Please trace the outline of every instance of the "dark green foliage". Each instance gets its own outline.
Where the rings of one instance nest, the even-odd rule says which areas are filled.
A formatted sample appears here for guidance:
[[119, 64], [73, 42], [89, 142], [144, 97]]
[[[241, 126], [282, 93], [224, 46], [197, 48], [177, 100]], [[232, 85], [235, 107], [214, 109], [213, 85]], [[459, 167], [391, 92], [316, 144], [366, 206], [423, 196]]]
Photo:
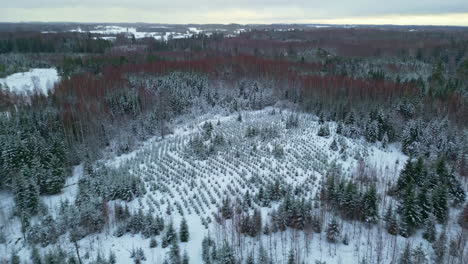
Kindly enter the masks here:
[[330, 136], [330, 130], [328, 124], [327, 124], [320, 126], [319, 131], [318, 129], [317, 135], [321, 137], [326, 137]]
[[182, 264], [189, 264], [189, 257], [186, 251], [184, 251], [184, 253], [182, 257]]
[[42, 258], [37, 248], [38, 247], [33, 247], [31, 251], [31, 256], [30, 258], [33, 264], [42, 264]]
[[130, 256], [134, 261], [135, 264], [137, 264], [141, 263], [146, 260], [146, 255], [145, 257], [144, 252], [142, 248], [137, 248], [136, 250], [134, 247], [130, 253]]
[[57, 110], [50, 108], [44, 109], [38, 113], [34, 113], [25, 108], [19, 108], [17, 112], [12, 113], [10, 117], [3, 115], [0, 116], [0, 150], [2, 154], [0, 157], [0, 187], [13, 187], [25, 181], [30, 181], [37, 185], [39, 194], [55, 194], [60, 192], [65, 182], [66, 175], [69, 171], [69, 156], [64, 132], [59, 117]]
[[21, 264], [21, 261], [19, 256], [14, 252], [12, 252], [10, 259], [10, 263], [13, 264]]
[[202, 257], [203, 261], [205, 264], [209, 264], [213, 263], [214, 260], [213, 255], [216, 256], [216, 249], [215, 242], [210, 238], [212, 237], [208, 236], [206, 238], [205, 236], [202, 242]]
[[424, 231], [422, 237], [431, 243], [435, 241], [437, 233], [436, 235], [435, 218], [431, 216], [426, 221], [424, 225]]
[[294, 250], [291, 249], [288, 256], [287, 264], [296, 264], [295, 254]]
[[104, 200], [115, 200], [119, 199], [121, 200], [130, 201], [142, 195], [146, 192], [143, 182], [140, 178], [123, 170], [109, 168], [107, 167], [101, 167], [97, 169], [90, 168], [88, 173], [79, 181], [80, 192], [92, 192], [94, 196], [98, 196]]
[[420, 209], [417, 202], [415, 195], [414, 190], [411, 186], [408, 186], [403, 196], [403, 200], [400, 204], [398, 211], [400, 215], [402, 223], [400, 227], [400, 232], [403, 236], [407, 237], [411, 235], [414, 231], [414, 230], [418, 228], [421, 223], [421, 218]]
[[424, 250], [420, 244], [419, 246], [412, 251], [411, 255], [412, 263], [422, 264], [426, 264], [428, 262], [425, 251]]
[[334, 243], [338, 242], [340, 235], [340, 228], [338, 223], [336, 219], [334, 218], [332, 218], [332, 219], [328, 225], [326, 231], [326, 236], [328, 241], [332, 243]]
[[165, 248], [170, 245], [175, 241], [177, 242], [177, 235], [174, 229], [172, 222], [170, 223], [169, 223], [168, 227], [165, 233], [162, 238], [162, 248]]
[[437, 240], [433, 243], [432, 247], [434, 251], [435, 259], [434, 258], [435, 263], [440, 264], [444, 263], [445, 255], [446, 257], [447, 245], [447, 240], [445, 232], [447, 231], [443, 230], [442, 230]]
[[13, 52], [22, 53], [94, 53], [102, 53], [111, 46], [111, 41], [98, 38], [100, 39], [95, 39], [90, 36], [84, 38], [73, 33], [63, 33], [52, 35], [48, 34], [47, 36], [38, 33], [27, 36], [18, 36], [10, 35], [9, 37], [0, 39], [0, 53], [9, 53]]
[[217, 259], [219, 264], [236, 264], [236, 259], [232, 248], [226, 240], [223, 243], [223, 245], [219, 250], [217, 254]]
[[186, 221], [185, 218], [183, 218], [180, 225], [179, 233], [179, 237], [181, 242], [188, 242], [190, 236], [189, 235], [189, 229]]
[[400, 256], [399, 261], [398, 259], [398, 264], [412, 264], [411, 253], [411, 248], [409, 244], [407, 243], [404, 250]]
[[157, 247], [158, 243], [157, 245], [157, 241], [155, 237], [151, 237], [149, 246], [150, 248], [154, 248]]
[[180, 249], [178, 243], [179, 242], [175, 239], [171, 241], [171, 245], [168, 255], [169, 253], [169, 262], [172, 264], [181, 264], [181, 260]]

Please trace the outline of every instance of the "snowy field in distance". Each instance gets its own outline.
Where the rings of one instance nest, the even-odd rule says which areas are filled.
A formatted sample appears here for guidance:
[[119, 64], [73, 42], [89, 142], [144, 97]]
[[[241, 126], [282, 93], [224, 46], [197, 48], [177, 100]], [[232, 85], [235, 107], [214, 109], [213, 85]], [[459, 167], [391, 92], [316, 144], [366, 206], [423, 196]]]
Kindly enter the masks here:
[[47, 94], [48, 90], [52, 89], [57, 81], [58, 82], [59, 78], [57, 70], [54, 68], [50, 68], [42, 69], [38, 68], [34, 68], [27, 72], [15, 73], [6, 77], [0, 79], [0, 89], [9, 91], [13, 93], [20, 94], [30, 94], [36, 92]]

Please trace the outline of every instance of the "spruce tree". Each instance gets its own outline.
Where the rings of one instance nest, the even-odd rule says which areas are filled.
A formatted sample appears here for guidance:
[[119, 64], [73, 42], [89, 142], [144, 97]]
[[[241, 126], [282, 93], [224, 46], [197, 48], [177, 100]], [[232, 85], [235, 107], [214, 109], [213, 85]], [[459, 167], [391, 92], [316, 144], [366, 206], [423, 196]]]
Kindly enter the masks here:
[[446, 185], [442, 184], [442, 185], [436, 187], [436, 188], [432, 193], [432, 197], [433, 213], [434, 215], [440, 223], [445, 223], [447, 219], [448, 215], [448, 196], [447, 189]]
[[364, 195], [363, 200], [363, 219], [365, 222], [372, 223], [376, 222], [378, 218], [377, 196], [377, 192], [375, 186], [371, 186], [366, 192]]
[[402, 223], [400, 230], [402, 235], [406, 237], [410, 236], [413, 232], [419, 225], [421, 222], [420, 210], [417, 203], [414, 190], [412, 185], [407, 186], [402, 198], [403, 200], [400, 205], [399, 209], [399, 213], [401, 217]]
[[42, 264], [42, 259], [38, 249], [34, 246], [32, 249], [31, 254], [31, 258], [32, 264]]
[[401, 194], [401, 192], [407, 189], [407, 186], [412, 186], [414, 181], [413, 180], [413, 164], [410, 159], [408, 159], [398, 178], [397, 183], [395, 189], [397, 193]]
[[188, 242], [189, 238], [189, 229], [185, 218], [183, 218], [180, 225], [179, 237], [181, 242]]
[[172, 223], [171, 221], [168, 226], [167, 230], [162, 239], [162, 248], [166, 248], [167, 246], [171, 245], [173, 241], [177, 241], [177, 237]]
[[327, 240], [332, 243], [336, 243], [339, 239], [340, 233], [340, 229], [337, 220], [334, 218], [332, 218], [332, 219], [328, 225], [326, 231]]
[[185, 250], [182, 258], [182, 264], [189, 264], [189, 257], [186, 251]]
[[417, 264], [427, 264], [428, 260], [427, 259], [426, 254], [423, 248], [422, 249], [422, 245], [419, 245], [418, 247], [413, 250], [411, 258], [412, 259], [412, 263]]
[[211, 264], [212, 262], [212, 247], [214, 246], [214, 242], [209, 235], [206, 238], [205, 236], [202, 242], [202, 259], [205, 264]]
[[255, 261], [254, 256], [252, 252], [250, 252], [247, 257], [245, 264], [255, 264]]
[[435, 218], [431, 215], [426, 221], [424, 225], [424, 229], [422, 237], [431, 243], [435, 241], [436, 237], [436, 231], [435, 222]]
[[219, 249], [219, 251], [217, 255], [218, 263], [221, 264], [236, 264], [236, 261], [234, 253], [231, 246], [230, 246], [226, 240], [223, 242], [223, 246]]
[[434, 251], [434, 262], [438, 264], [440, 264], [444, 263], [445, 255], [446, 255], [447, 241], [445, 230], [442, 230], [440, 234], [438, 240], [433, 243], [432, 247]]
[[258, 253], [257, 264], [270, 264], [270, 262], [268, 254], [266, 250], [263, 245], [264, 244], [260, 244], [259, 252]]
[[400, 256], [399, 261], [398, 259], [398, 264], [412, 264], [411, 255], [411, 249], [409, 243], [407, 243], [404, 250]]
[[178, 241], [175, 238], [173, 241], [172, 239], [171, 246], [169, 252], [169, 259], [171, 264], [181, 264], [180, 248], [179, 247]]
[[152, 248], [158, 247], [157, 246], [157, 241], [155, 237], [151, 237], [149, 247]]
[[296, 264], [295, 255], [295, 253], [293, 249], [291, 248], [289, 253], [288, 258], [287, 264]]

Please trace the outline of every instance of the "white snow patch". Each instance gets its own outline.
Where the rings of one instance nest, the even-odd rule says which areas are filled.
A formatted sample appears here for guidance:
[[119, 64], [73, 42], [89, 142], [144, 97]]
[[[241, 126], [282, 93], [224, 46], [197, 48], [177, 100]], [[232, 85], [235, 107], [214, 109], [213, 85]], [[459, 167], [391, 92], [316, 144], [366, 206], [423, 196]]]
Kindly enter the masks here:
[[29, 94], [37, 92], [41, 93], [46, 95], [48, 91], [52, 89], [55, 83], [59, 81], [58, 71], [54, 68], [48, 68], [44, 69], [38, 68], [34, 68], [27, 72], [16, 73], [0, 79], [0, 88], [9, 91], [13, 93], [22, 94]]

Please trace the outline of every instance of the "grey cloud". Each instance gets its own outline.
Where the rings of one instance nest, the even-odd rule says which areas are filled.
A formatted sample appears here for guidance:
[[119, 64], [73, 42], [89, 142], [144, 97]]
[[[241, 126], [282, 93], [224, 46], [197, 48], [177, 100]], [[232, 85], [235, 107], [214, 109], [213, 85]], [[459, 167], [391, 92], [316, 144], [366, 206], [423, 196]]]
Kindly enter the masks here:
[[416, 1], [400, 0], [385, 1], [365, 0], [319, 0], [246, 0], [228, 1], [216, 0], [172, 0], [168, 1], [152, 0], [143, 0], [139, 1], [129, 0], [17, 0], [15, 1], [6, 1], [1, 5], [5, 8], [62, 8], [83, 7], [106, 8], [129, 8], [171, 12], [176, 12], [179, 10], [190, 10], [194, 12], [201, 12], [220, 11], [232, 9], [240, 9], [254, 11], [265, 8], [269, 9], [294, 8], [301, 9], [306, 12], [310, 12], [312, 17], [316, 13], [324, 17], [368, 15], [401, 14], [431, 14], [461, 12], [468, 12], [468, 0], [420, 0]]

